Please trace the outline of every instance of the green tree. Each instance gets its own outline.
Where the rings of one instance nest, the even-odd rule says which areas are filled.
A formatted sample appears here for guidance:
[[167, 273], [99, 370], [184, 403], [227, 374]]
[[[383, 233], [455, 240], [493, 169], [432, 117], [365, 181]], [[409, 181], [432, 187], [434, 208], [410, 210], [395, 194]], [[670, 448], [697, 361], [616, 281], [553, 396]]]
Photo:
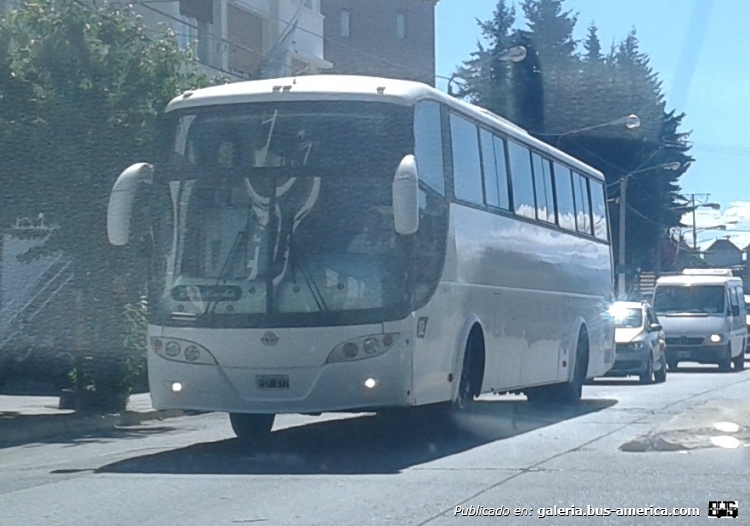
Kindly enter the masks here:
[[[641, 52], [635, 28], [604, 56], [596, 25], [591, 22], [580, 50], [574, 36], [578, 15], [564, 7], [566, 0], [524, 0], [520, 3], [526, 22], [526, 30], [513, 30], [515, 19], [505, 1], [498, 2], [495, 18], [500, 14], [505, 24], [499, 24], [494, 20], [480, 25], [486, 44], [481, 43], [475, 59], [496, 49], [495, 42], [502, 42], [504, 47], [521, 44], [528, 48], [527, 58], [521, 63], [503, 66], [508, 74], [498, 82], [482, 68], [487, 62], [467, 61], [456, 75], [466, 79], [467, 89], [461, 94], [520, 125], [537, 137], [565, 151], [604, 172], [611, 200], [618, 199], [619, 179], [634, 170], [654, 169], [632, 177], [628, 195], [627, 260], [629, 268], [652, 269], [655, 265], [655, 249], [665, 229], [679, 224], [680, 214], [676, 209], [679, 196], [678, 180], [692, 160], [681, 129], [683, 114], [666, 111], [666, 102], [658, 75], [650, 66], [648, 54]], [[641, 126], [636, 130], [628, 130], [623, 126], [599, 126], [631, 114], [639, 115]], [[616, 233], [619, 225], [618, 208], [613, 206], [611, 213], [615, 254], [619, 250]], [[674, 172], [657, 168], [671, 162], [681, 162], [681, 168]], [[575, 131], [595, 127], [587, 132]]]
[[95, 390], [102, 396], [116, 395], [128, 390], [127, 382], [123, 385], [124, 350], [123, 305], [138, 295], [136, 289], [128, 296], [117, 295], [118, 283], [127, 283], [129, 249], [110, 247], [105, 233], [107, 198], [116, 176], [135, 160], [154, 158], [157, 143], [157, 116], [169, 100], [186, 89], [207, 85], [209, 80], [197, 72], [191, 51], [180, 49], [172, 33], [163, 28], [153, 37], [131, 7], [121, 4], [94, 7], [75, 0], [37, 0], [0, 21], [0, 43], [3, 59], [0, 65], [0, 147], [4, 166], [0, 174], [0, 189], [4, 198], [0, 213], [0, 224], [7, 225], [22, 215], [28, 217], [43, 213], [47, 223], [57, 227], [43, 246], [24, 255], [28, 258], [60, 251], [73, 260], [79, 299], [75, 319], [80, 351], [92, 357]]
[[462, 81], [462, 86], [457, 92], [458, 97], [467, 99], [474, 103], [514, 121], [511, 90], [512, 66], [500, 59], [503, 51], [515, 45], [516, 40], [512, 30], [516, 18], [515, 9], [507, 4], [505, 0], [499, 0], [491, 20], [485, 22], [477, 20], [482, 35], [486, 42], [486, 46], [478, 41], [477, 49], [456, 73], [455, 77]]

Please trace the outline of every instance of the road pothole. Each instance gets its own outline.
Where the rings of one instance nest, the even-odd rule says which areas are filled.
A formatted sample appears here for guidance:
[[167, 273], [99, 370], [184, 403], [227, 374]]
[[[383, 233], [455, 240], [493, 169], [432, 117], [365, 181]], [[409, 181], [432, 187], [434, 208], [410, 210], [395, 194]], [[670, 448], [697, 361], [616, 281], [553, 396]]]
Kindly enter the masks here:
[[626, 452], [659, 452], [682, 451], [709, 448], [737, 449], [741, 447], [750, 446], [750, 402], [745, 400], [717, 399], [692, 408], [675, 416], [668, 422], [659, 426], [647, 434], [636, 438], [620, 446], [620, 450]]

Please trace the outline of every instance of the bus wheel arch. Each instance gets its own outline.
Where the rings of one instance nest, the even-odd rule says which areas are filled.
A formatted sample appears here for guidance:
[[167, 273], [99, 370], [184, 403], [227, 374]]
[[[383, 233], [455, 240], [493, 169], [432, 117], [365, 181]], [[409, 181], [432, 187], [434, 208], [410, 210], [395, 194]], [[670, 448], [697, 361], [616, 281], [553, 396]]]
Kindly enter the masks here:
[[456, 357], [454, 364], [455, 371], [452, 394], [452, 400], [461, 404], [462, 399], [469, 400], [481, 394], [485, 371], [486, 361], [486, 355], [484, 330], [480, 320], [474, 316], [466, 322], [458, 341]]

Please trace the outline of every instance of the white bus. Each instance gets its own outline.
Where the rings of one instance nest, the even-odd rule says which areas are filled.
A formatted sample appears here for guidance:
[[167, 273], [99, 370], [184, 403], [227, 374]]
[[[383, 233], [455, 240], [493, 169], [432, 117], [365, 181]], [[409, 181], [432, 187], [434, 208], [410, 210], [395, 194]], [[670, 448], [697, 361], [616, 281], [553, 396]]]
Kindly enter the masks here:
[[117, 179], [110, 200], [107, 231], [113, 245], [127, 244], [133, 199], [141, 183], [149, 183], [155, 254], [149, 287], [149, 381], [154, 408], [228, 412], [234, 432], [243, 439], [268, 435], [276, 414], [363, 411], [436, 404], [459, 409], [482, 393], [524, 393], [531, 399], [576, 403], [586, 379], [605, 375], [614, 360], [614, 327], [606, 312], [614, 298], [613, 269], [603, 175], [533, 137], [501, 118], [419, 83], [374, 78], [323, 75], [236, 83], [184, 93], [169, 104], [165, 119], [167, 134], [163, 157], [154, 164], [134, 164]]

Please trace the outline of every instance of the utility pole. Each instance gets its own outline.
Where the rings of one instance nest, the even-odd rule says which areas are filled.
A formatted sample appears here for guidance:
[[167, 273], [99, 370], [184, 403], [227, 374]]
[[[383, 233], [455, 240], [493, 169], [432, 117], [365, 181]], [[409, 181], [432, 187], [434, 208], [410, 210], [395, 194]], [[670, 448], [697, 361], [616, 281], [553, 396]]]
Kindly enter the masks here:
[[626, 280], [625, 267], [626, 219], [626, 194], [627, 190], [628, 174], [620, 180], [619, 207], [619, 228], [618, 273], [618, 299], [622, 300], [626, 300], [626, 289], [625, 278]]
[[696, 217], [695, 194], [691, 194], [692, 221], [693, 246], [694, 251], [698, 251], [697, 244], [697, 234]]

